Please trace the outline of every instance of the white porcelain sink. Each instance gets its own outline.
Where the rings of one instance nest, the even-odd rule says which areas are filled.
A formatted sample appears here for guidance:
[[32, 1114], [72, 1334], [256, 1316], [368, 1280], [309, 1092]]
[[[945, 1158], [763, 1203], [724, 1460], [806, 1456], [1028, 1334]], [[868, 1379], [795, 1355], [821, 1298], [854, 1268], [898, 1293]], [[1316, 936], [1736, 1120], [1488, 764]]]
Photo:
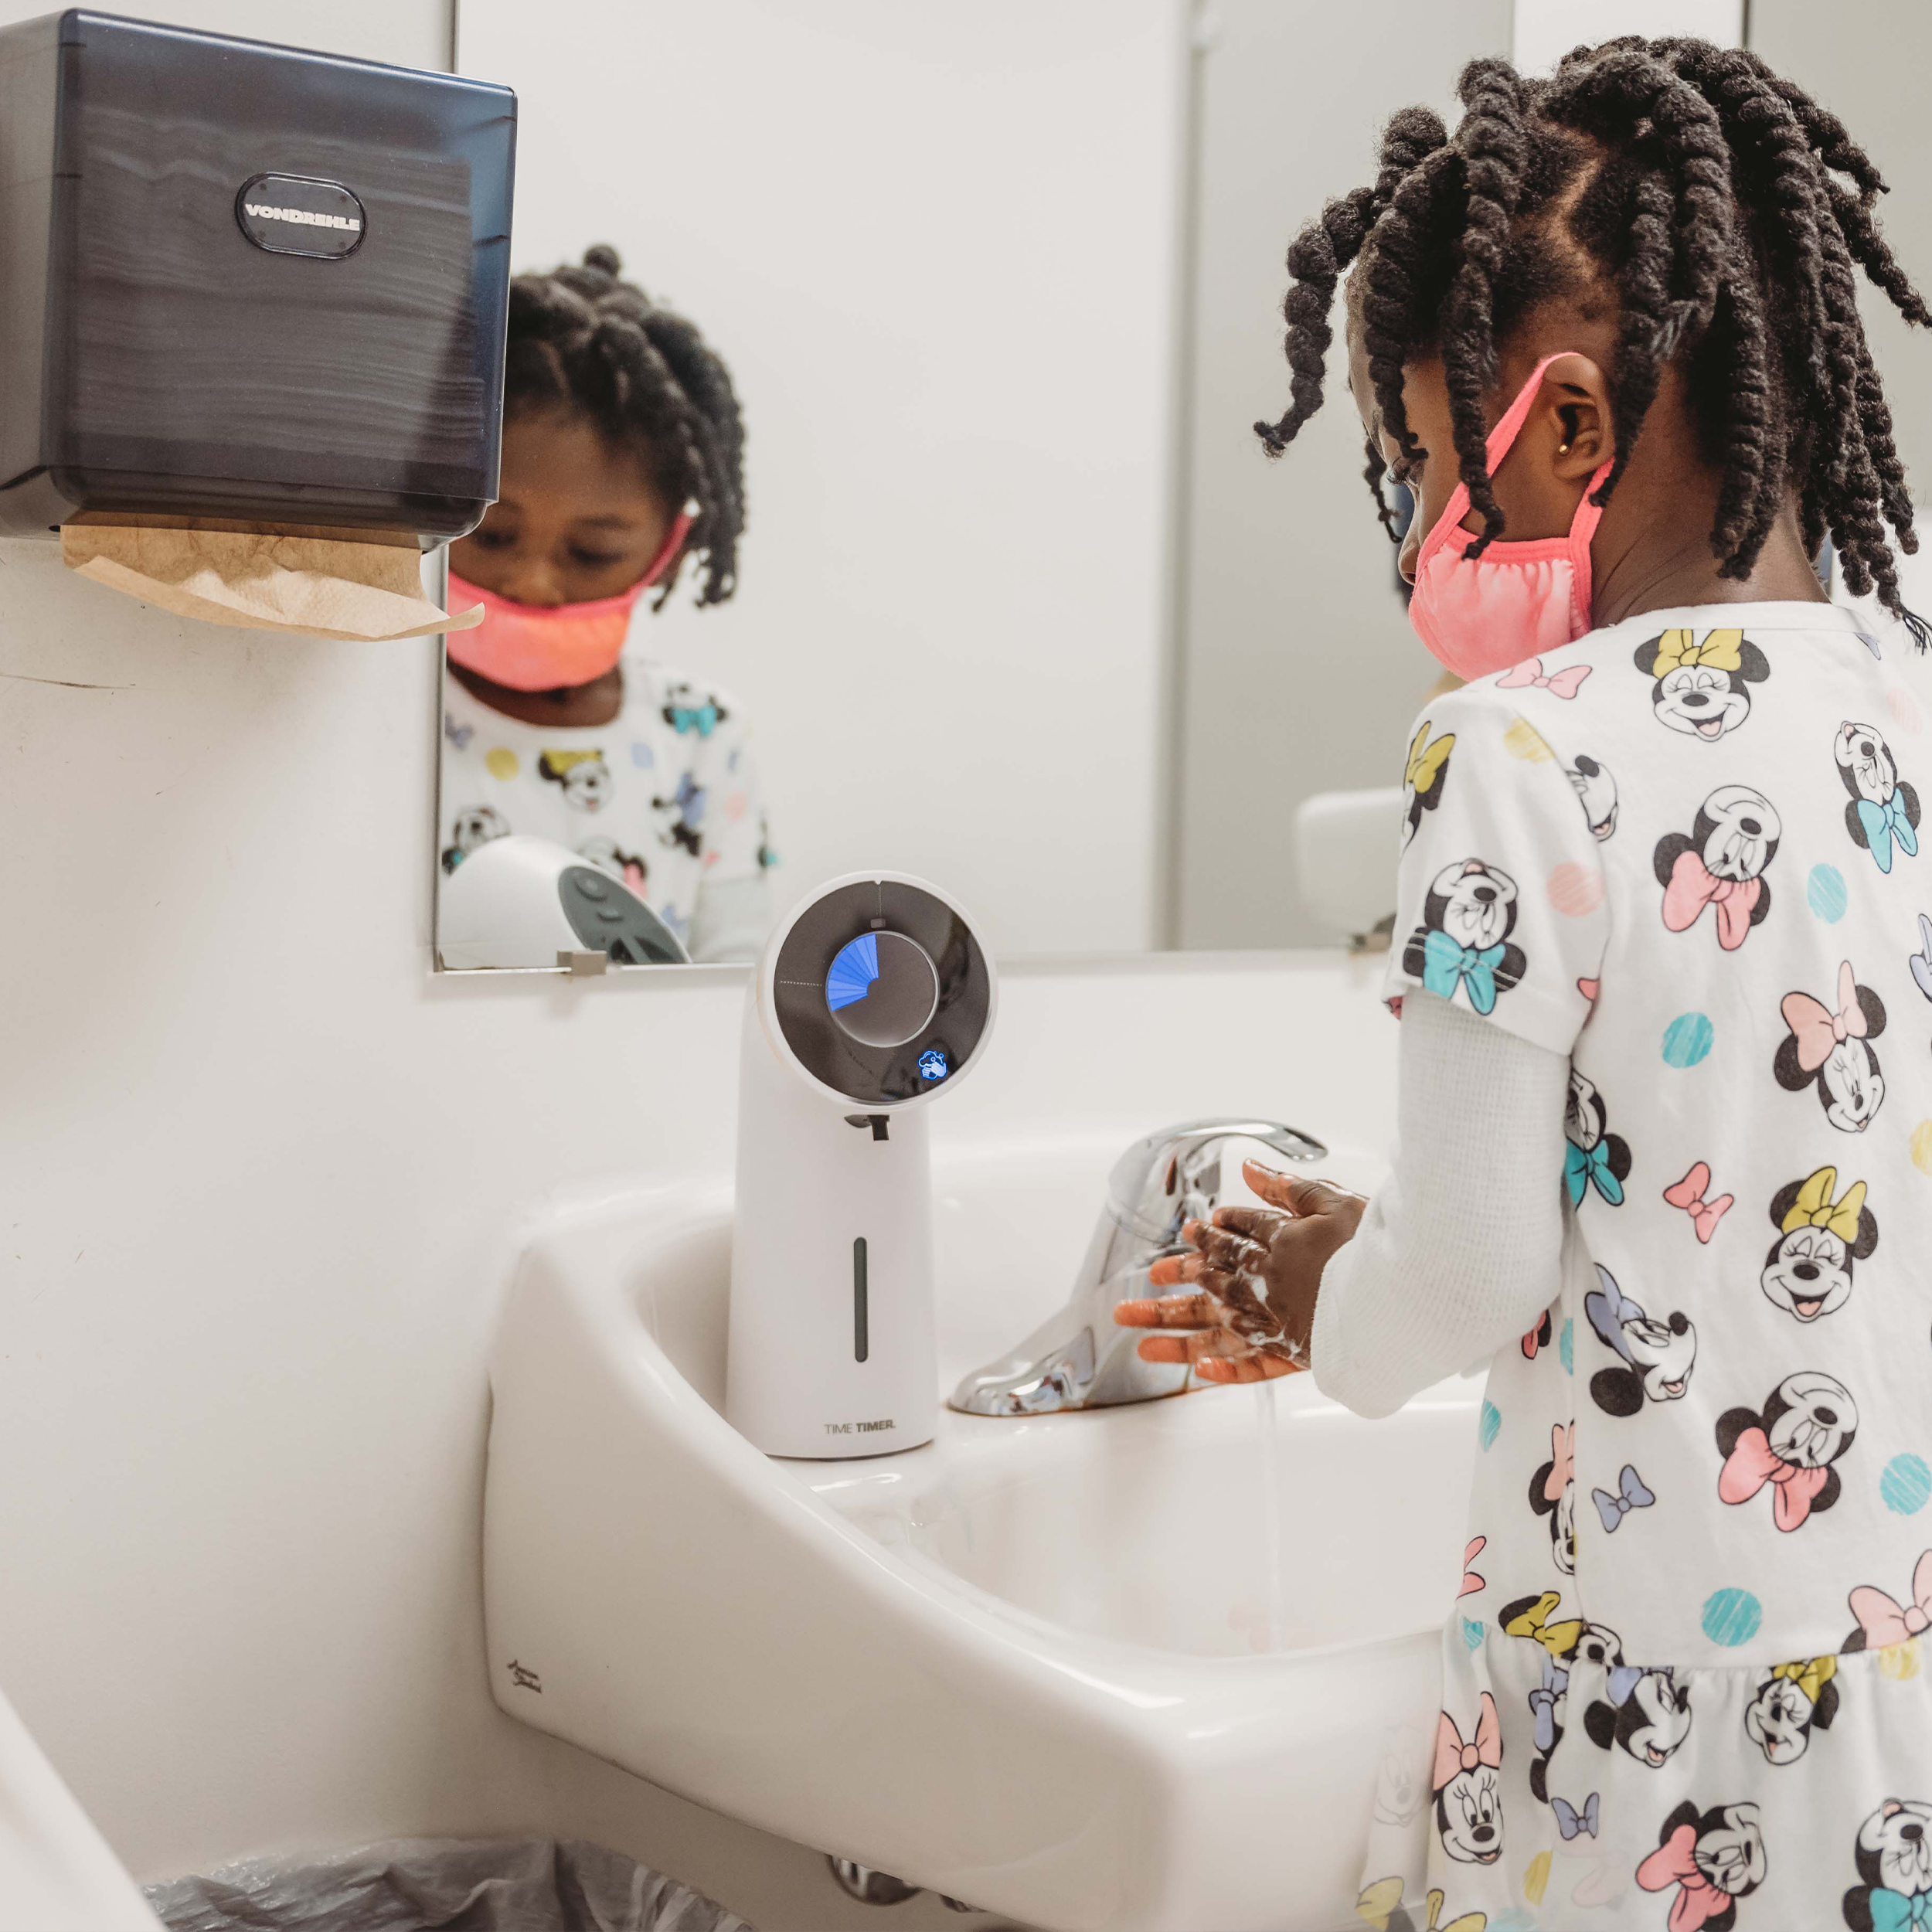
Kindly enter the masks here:
[[[607, 1194], [561, 1206], [529, 1239], [495, 1347], [485, 1554], [488, 1648], [497, 1702], [513, 1715], [723, 1812], [1054, 1932], [1325, 1932], [1349, 1923], [1385, 1738], [1398, 1726], [1422, 1736], [1439, 1688], [1438, 1631], [1458, 1582], [1479, 1384], [1445, 1383], [1389, 1421], [1368, 1424], [1325, 1402], [1304, 1377], [1277, 1385], [1271, 1438], [1257, 1389], [1207, 1390], [1134, 1407], [1008, 1420], [944, 1413], [934, 1444], [901, 1455], [832, 1464], [768, 1461], [723, 1420], [729, 1190], [689, 1185]], [[1011, 1346], [1065, 1296], [1114, 1158], [1146, 1121], [1098, 1138], [938, 1157], [940, 1386]], [[1373, 1165], [1338, 1149], [1328, 1172], [1366, 1181]]]

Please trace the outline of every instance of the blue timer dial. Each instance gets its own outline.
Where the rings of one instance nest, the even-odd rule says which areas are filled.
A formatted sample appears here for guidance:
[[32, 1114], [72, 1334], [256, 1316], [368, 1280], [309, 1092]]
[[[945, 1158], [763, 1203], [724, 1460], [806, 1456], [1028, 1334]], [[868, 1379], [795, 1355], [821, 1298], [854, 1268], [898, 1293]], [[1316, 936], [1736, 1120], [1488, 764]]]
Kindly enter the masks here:
[[825, 990], [828, 1008], [835, 1013], [869, 996], [880, 975], [878, 941], [875, 936], [869, 933], [849, 942], [836, 955], [827, 976]]
[[924, 949], [906, 935], [887, 929], [864, 932], [842, 947], [827, 966], [823, 996], [832, 1020], [849, 1038], [868, 1047], [892, 1048], [909, 1043], [925, 1030], [937, 1009], [939, 990], [937, 974]]

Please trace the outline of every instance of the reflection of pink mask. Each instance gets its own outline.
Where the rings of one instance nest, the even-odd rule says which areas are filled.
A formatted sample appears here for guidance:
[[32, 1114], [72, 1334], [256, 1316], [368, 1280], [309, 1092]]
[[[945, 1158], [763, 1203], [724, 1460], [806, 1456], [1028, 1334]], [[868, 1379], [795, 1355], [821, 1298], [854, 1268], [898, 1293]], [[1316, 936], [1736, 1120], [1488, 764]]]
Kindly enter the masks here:
[[[1464, 554], [1477, 536], [1460, 527], [1470, 508], [1468, 488], [1460, 483], [1418, 552], [1410, 611], [1411, 623], [1430, 652], [1454, 675], [1470, 680], [1510, 668], [1529, 658], [1561, 648], [1592, 628], [1590, 542], [1603, 511], [1590, 500], [1609, 472], [1607, 461], [1591, 478], [1566, 537], [1526, 541], [1494, 541], [1474, 560]], [[1543, 359], [1486, 440], [1487, 466], [1492, 478], [1528, 418], [1553, 355]]]
[[681, 511], [655, 560], [637, 583], [617, 597], [547, 607], [520, 603], [469, 583], [451, 570], [448, 577], [450, 605], [482, 604], [485, 615], [472, 630], [446, 634], [446, 648], [451, 661], [493, 683], [526, 692], [565, 689], [591, 682], [611, 672], [621, 656], [634, 607], [644, 590], [660, 579], [677, 556], [692, 524], [692, 514]]

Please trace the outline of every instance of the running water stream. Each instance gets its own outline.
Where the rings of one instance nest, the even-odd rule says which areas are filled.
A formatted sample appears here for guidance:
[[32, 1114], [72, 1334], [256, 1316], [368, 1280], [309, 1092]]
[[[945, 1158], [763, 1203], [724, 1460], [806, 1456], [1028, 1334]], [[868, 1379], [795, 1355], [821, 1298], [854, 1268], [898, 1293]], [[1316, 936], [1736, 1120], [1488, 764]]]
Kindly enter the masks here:
[[1267, 1379], [1257, 1384], [1257, 1417], [1263, 1526], [1264, 1590], [1267, 1610], [1267, 1651], [1275, 1653], [1287, 1648], [1287, 1634], [1276, 1388], [1275, 1379]]

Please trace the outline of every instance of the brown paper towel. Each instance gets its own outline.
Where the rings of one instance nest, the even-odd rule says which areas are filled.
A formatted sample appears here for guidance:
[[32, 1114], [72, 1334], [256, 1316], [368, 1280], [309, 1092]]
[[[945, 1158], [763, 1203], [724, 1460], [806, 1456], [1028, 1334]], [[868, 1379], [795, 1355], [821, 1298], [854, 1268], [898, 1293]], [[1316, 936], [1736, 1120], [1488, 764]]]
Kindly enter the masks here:
[[213, 526], [157, 518], [136, 522], [82, 520], [62, 526], [62, 557], [69, 567], [95, 582], [172, 612], [218, 624], [341, 640], [383, 641], [471, 628], [482, 619], [481, 606], [453, 617], [422, 593], [420, 552], [413, 537], [376, 532], [280, 529], [241, 524]]

